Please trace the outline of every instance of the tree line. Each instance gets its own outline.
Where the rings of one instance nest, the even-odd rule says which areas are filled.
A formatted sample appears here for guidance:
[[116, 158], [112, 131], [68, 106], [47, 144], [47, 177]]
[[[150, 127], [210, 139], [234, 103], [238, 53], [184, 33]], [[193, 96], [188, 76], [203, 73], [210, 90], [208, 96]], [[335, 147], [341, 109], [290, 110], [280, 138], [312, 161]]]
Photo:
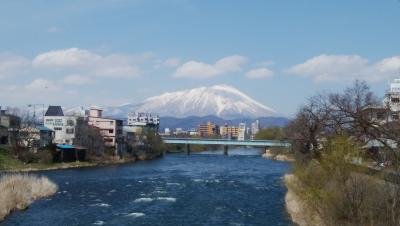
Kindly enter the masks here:
[[[398, 113], [393, 110], [389, 104], [385, 103], [373, 93], [368, 85], [362, 81], [355, 81], [353, 85], [338, 93], [321, 93], [311, 97], [298, 110], [295, 117], [284, 130], [284, 137], [290, 141], [297, 160], [293, 168], [293, 173], [297, 178], [287, 185], [300, 196], [310, 212], [321, 217], [323, 225], [400, 225], [400, 182], [396, 176], [396, 181], [385, 181], [385, 173], [390, 172], [399, 175], [399, 154], [400, 132], [399, 121], [383, 120], [372, 117], [368, 110], [376, 107], [385, 114]], [[372, 174], [370, 169], [383, 160], [390, 163], [387, 167], [373, 172], [381, 172]]]

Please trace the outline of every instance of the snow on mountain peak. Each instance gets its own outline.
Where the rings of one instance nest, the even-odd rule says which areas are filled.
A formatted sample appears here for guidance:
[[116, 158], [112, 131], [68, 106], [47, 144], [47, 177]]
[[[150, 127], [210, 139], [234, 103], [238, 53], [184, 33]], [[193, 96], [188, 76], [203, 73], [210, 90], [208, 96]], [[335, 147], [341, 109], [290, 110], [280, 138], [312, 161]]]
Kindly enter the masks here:
[[191, 116], [204, 116], [213, 115], [228, 119], [239, 118], [252, 118], [272, 116], [276, 116], [277, 114], [274, 110], [254, 100], [234, 87], [227, 85], [217, 85], [209, 87], [202, 87], [172, 92], [167, 92], [160, 95], [148, 98], [139, 104], [133, 105], [126, 105], [108, 109], [108, 111], [119, 115], [124, 117], [129, 113], [133, 111], [144, 112], [153, 112], [157, 113], [161, 116], [169, 116], [181, 118]]

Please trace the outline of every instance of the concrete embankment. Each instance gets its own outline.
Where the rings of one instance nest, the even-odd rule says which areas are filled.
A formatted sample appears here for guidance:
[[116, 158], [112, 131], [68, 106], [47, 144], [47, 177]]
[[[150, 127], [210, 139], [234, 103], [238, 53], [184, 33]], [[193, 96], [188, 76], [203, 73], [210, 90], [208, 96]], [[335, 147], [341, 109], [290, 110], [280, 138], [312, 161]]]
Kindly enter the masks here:
[[32, 175], [12, 174], [7, 174], [0, 177], [0, 222], [9, 214], [13, 211], [26, 209], [35, 200], [53, 195], [57, 190], [58, 186], [51, 181], [46, 177], [40, 177]]
[[286, 186], [288, 190], [285, 196], [285, 202], [287, 211], [291, 217], [292, 221], [300, 226], [325, 226], [322, 221], [318, 214], [313, 211], [308, 207], [306, 203], [296, 192], [301, 184], [293, 174], [286, 174], [284, 177], [284, 181]]

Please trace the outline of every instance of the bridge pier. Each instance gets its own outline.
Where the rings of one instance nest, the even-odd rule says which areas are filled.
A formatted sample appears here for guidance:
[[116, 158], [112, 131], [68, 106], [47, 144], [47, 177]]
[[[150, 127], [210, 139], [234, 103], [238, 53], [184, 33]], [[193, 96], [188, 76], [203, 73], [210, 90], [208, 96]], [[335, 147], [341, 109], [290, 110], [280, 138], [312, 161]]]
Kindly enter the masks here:
[[190, 146], [190, 144], [186, 144], [186, 151], [187, 155], [190, 155], [191, 151]]
[[224, 145], [224, 155], [228, 155], [228, 145]]

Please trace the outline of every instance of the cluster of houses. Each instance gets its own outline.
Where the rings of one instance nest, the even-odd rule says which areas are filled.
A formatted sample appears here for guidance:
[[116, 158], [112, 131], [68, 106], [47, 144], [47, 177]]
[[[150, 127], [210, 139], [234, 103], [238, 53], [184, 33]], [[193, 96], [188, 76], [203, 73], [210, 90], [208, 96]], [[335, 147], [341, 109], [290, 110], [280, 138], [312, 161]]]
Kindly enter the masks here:
[[[79, 130], [88, 127], [96, 130], [107, 148], [114, 150], [116, 154], [125, 152], [127, 140], [134, 141], [143, 130], [151, 130], [157, 133], [159, 125], [159, 117], [157, 114], [137, 113], [128, 114], [128, 122], [124, 124], [124, 120], [104, 117], [102, 109], [94, 106], [82, 113], [73, 113], [66, 116], [61, 106], [49, 106], [43, 117], [43, 123], [39, 123], [21, 120], [21, 118], [4, 110], [0, 110], [0, 145], [12, 144], [14, 142], [20, 142], [20, 144], [34, 151], [34, 152], [50, 144], [54, 144], [61, 149], [85, 149], [77, 144], [77, 140], [79, 140]], [[20, 140], [16, 141], [17, 137]]]
[[194, 136], [207, 137], [211, 137], [218, 136], [225, 139], [231, 139], [244, 140], [249, 138], [253, 140], [255, 136], [260, 130], [260, 125], [259, 120], [255, 120], [251, 125], [251, 127], [246, 127], [246, 123], [239, 123], [238, 126], [234, 125], [229, 125], [226, 123], [220, 126], [220, 125], [210, 122], [198, 125], [198, 128], [193, 128], [187, 131], [186, 131], [181, 128], [176, 128], [174, 132], [169, 128], [165, 128], [163, 135], [167, 136], [171, 136], [173, 135], [177, 136], [182, 135]]

